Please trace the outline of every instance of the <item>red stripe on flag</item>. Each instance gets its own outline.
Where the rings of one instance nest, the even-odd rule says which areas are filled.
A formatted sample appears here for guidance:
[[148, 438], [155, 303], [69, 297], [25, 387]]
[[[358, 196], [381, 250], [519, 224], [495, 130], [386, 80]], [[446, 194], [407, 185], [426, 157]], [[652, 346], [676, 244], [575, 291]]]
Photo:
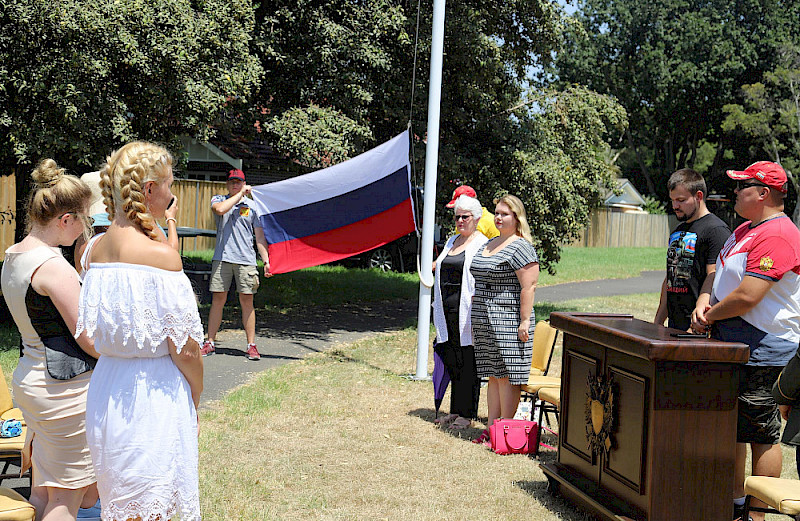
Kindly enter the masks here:
[[415, 230], [411, 199], [407, 200], [385, 211], [363, 220], [333, 230], [305, 237], [268, 245], [271, 274], [276, 274], [289, 272], [338, 260], [367, 251], [395, 240]]

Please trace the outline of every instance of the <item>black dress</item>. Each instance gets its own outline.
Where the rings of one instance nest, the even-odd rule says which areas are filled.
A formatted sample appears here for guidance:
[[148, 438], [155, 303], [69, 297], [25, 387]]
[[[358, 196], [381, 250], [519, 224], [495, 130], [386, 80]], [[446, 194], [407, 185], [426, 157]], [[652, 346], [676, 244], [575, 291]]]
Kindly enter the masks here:
[[441, 263], [440, 272], [440, 287], [448, 337], [448, 341], [437, 345], [437, 350], [451, 378], [451, 395], [450, 412], [465, 418], [476, 418], [480, 392], [480, 380], [477, 375], [474, 349], [473, 345], [465, 346], [460, 346], [459, 311], [462, 277], [465, 259], [465, 251], [455, 255], [446, 255]]

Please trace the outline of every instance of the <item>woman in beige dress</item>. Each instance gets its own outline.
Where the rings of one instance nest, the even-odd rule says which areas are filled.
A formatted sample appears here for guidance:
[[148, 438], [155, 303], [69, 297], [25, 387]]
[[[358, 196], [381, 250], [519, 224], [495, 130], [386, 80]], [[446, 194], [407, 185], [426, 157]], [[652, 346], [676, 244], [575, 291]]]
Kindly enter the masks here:
[[75, 520], [79, 507], [91, 507], [97, 500], [96, 480], [86, 439], [85, 422], [86, 399], [91, 372], [97, 354], [86, 334], [74, 339], [81, 288], [76, 271], [62, 255], [59, 246], [69, 246], [86, 230], [88, 223], [87, 213], [91, 194], [90, 189], [76, 177], [68, 175], [52, 160], [46, 159], [39, 164], [32, 174], [34, 185], [27, 208], [30, 231], [24, 239], [7, 250], [0, 277], [4, 297], [21, 335], [22, 355], [13, 376], [13, 393], [16, 404], [22, 411], [28, 430], [22, 468], [32, 465], [32, 490], [30, 500], [36, 509], [37, 519], [46, 521]]

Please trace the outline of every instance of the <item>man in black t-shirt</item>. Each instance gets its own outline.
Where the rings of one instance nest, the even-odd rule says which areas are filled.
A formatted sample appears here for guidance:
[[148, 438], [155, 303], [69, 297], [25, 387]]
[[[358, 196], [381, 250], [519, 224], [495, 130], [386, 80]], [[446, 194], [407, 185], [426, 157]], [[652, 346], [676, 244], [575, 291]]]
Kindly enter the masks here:
[[706, 183], [701, 175], [689, 168], [679, 170], [672, 174], [668, 182], [668, 187], [673, 209], [680, 223], [670, 235], [667, 256], [667, 273], [662, 286], [660, 304], [653, 323], [661, 325], [668, 319], [668, 326], [685, 331], [689, 329], [691, 322], [691, 315], [696, 306], [705, 284], [709, 285], [707, 289], [709, 294], [713, 277], [707, 277], [715, 272], [716, 259], [721, 249], [731, 233], [727, 225], [707, 209], [705, 200], [707, 193]]

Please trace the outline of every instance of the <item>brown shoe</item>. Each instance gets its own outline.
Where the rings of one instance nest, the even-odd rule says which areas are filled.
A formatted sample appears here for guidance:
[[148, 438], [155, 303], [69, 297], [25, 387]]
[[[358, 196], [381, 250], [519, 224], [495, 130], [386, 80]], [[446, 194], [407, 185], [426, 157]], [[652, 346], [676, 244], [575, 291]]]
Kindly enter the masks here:
[[463, 430], [468, 428], [472, 426], [472, 422], [469, 418], [459, 417], [451, 423], [448, 428], [450, 430]]

